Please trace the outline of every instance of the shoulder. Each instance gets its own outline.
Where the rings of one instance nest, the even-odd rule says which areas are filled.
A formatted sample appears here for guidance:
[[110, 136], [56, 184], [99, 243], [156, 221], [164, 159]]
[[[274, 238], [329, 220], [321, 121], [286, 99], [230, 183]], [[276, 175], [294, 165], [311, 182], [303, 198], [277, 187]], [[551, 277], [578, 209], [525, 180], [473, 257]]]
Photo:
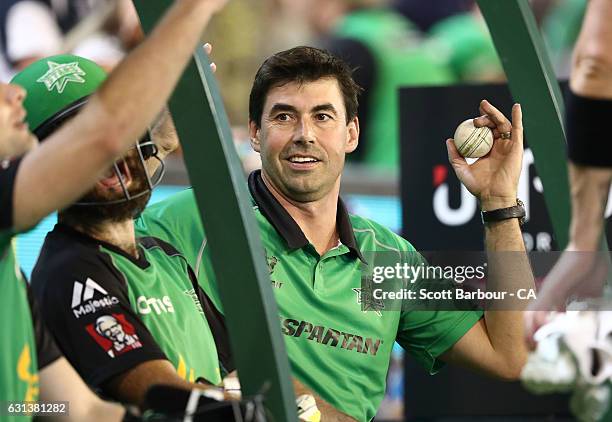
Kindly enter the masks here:
[[40, 275], [43, 269], [46, 272], [52, 270], [58, 274], [73, 271], [78, 268], [80, 264], [87, 265], [98, 265], [105, 260], [104, 254], [96, 243], [92, 242], [84, 242], [73, 236], [60, 232], [57, 228], [47, 234], [43, 243], [34, 273]]
[[181, 252], [174, 246], [170, 243], [159, 238], [151, 236], [138, 237], [138, 243], [143, 247], [148, 250], [160, 249], [166, 256], [170, 257], [179, 256], [183, 256], [182, 252]]
[[370, 219], [352, 214], [349, 215], [355, 237], [359, 245], [362, 250], [379, 251], [415, 252], [416, 250], [412, 244], [386, 227]]
[[145, 210], [139, 220], [159, 217], [160, 215], [177, 214], [184, 214], [196, 209], [197, 206], [193, 189], [190, 188], [174, 194], [168, 197], [163, 200], [149, 206]]
[[94, 243], [82, 242], [64, 234], [53, 231], [47, 235], [36, 264], [32, 273], [31, 281], [32, 287], [42, 306], [49, 300], [54, 300], [71, 296], [79, 283], [85, 288], [89, 286], [94, 289], [109, 291], [120, 289], [124, 282], [120, 272], [115, 269], [111, 258]]
[[136, 230], [139, 235], [154, 235], [158, 237], [169, 238], [175, 238], [177, 233], [181, 233], [185, 230], [192, 230], [201, 227], [197, 206], [194, 193], [192, 189], [188, 189], [174, 194], [163, 200], [147, 207], [143, 213], [135, 220]]

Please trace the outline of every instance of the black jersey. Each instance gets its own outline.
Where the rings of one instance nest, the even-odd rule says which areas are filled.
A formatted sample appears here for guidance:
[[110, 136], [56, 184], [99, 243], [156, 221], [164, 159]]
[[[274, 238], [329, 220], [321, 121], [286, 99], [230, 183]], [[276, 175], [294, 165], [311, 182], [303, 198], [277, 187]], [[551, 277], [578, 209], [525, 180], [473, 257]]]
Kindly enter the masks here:
[[168, 243], [154, 238], [138, 238], [139, 260], [112, 245], [95, 239], [60, 223], [47, 236], [32, 276], [33, 287], [41, 305], [44, 317], [62, 351], [85, 380], [94, 387], [104, 387], [104, 383], [112, 377], [148, 360], [167, 359], [172, 363], [181, 377], [192, 382], [201, 377], [214, 385], [221, 381], [221, 369], [233, 370], [229, 357], [227, 334], [223, 318], [197, 284], [194, 274], [184, 257]]

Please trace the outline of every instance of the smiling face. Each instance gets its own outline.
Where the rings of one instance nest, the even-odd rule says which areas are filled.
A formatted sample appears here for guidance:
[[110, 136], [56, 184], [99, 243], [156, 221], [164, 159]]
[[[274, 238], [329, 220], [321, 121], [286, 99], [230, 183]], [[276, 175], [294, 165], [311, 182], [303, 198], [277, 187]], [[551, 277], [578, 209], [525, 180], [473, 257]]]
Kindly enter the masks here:
[[359, 126], [357, 116], [347, 123], [345, 104], [339, 85], [335, 78], [323, 78], [315, 81], [301, 83], [292, 82], [271, 88], [266, 96], [260, 125], [251, 120], [249, 124], [251, 142], [254, 149], [261, 154], [263, 176], [273, 187], [289, 199], [299, 202], [310, 202], [317, 201], [334, 192], [334, 188], [338, 187], [346, 153], [352, 152], [358, 145]]
[[125, 200], [126, 198], [117, 173], [114, 167], [110, 167], [102, 179], [97, 182], [95, 186], [77, 202], [90, 205], [74, 205], [59, 212], [59, 219], [62, 223], [78, 227], [91, 229], [103, 223], [114, 222], [122, 222], [132, 219], [144, 210], [150, 198], [151, 193], [143, 165], [135, 148], [131, 148], [123, 158], [117, 162], [117, 168], [129, 193], [134, 197], [130, 200]]
[[125, 333], [122, 326], [113, 318], [108, 318], [98, 324], [97, 328], [99, 333], [108, 339], [118, 343], [123, 343], [125, 339]]

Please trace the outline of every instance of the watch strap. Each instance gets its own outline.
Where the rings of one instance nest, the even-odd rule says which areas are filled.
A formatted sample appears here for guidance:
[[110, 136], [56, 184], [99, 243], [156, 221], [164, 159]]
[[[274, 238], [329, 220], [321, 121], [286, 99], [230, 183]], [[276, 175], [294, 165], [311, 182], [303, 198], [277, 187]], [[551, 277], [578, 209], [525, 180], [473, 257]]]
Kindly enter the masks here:
[[482, 211], [481, 213], [482, 223], [488, 223], [501, 221], [514, 218], [518, 218], [521, 225], [523, 225], [525, 220], [526, 212], [523, 203], [517, 198], [517, 205], [510, 207], [489, 211]]

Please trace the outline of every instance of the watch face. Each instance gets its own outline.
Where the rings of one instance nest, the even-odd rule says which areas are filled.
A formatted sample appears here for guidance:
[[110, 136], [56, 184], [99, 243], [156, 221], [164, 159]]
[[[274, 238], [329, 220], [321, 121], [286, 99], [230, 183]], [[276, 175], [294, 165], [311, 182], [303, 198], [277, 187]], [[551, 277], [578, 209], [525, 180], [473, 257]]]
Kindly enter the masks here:
[[521, 207], [522, 209], [522, 216], [518, 218], [519, 224], [521, 227], [525, 224], [526, 220], [526, 218], [525, 211], [523, 207]]
[[519, 224], [521, 227], [525, 224], [526, 220], [526, 213], [525, 209], [524, 204], [518, 197], [517, 199], [517, 206], [521, 208], [522, 212], [522, 216], [519, 219]]

